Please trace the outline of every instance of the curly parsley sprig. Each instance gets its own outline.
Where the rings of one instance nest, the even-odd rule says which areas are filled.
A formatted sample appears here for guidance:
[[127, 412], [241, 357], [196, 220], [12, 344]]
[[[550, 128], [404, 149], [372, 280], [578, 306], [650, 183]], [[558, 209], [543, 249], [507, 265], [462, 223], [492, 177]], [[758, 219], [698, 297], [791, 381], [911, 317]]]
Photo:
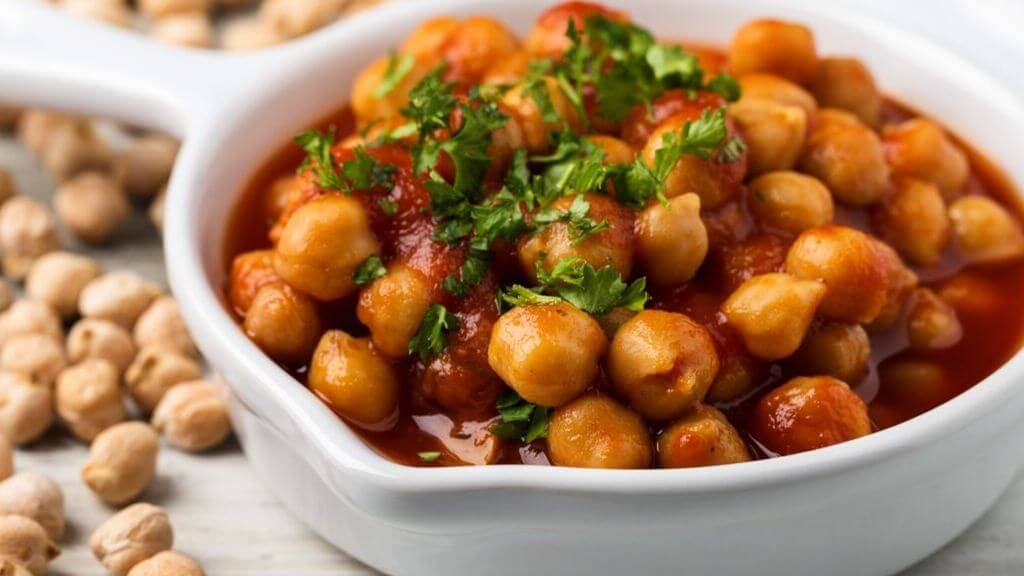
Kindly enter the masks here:
[[540, 286], [536, 289], [530, 289], [516, 284], [502, 292], [501, 297], [503, 301], [514, 306], [547, 305], [565, 301], [586, 312], [596, 315], [602, 315], [620, 307], [637, 312], [643, 309], [649, 297], [646, 291], [646, 278], [640, 278], [627, 285], [613, 266], [597, 268], [576, 256], [560, 260], [549, 273], [538, 266], [537, 277]]

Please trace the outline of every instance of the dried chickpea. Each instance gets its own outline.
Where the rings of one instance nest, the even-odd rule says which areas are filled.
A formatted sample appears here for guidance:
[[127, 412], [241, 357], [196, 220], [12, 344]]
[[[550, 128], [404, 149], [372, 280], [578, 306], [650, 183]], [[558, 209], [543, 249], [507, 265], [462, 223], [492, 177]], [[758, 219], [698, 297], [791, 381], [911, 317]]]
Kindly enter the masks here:
[[606, 396], [585, 395], [556, 410], [550, 420], [547, 442], [551, 461], [558, 466], [625, 469], [650, 467], [653, 457], [653, 447], [647, 426], [637, 414]]
[[834, 322], [822, 322], [811, 328], [806, 335], [800, 347], [790, 359], [790, 363], [802, 374], [819, 374], [833, 377], [852, 385], [859, 383], [868, 371], [871, 350], [871, 346], [868, 334], [860, 324], [849, 324]]
[[205, 572], [196, 562], [184, 555], [174, 551], [163, 551], [137, 564], [129, 571], [128, 576], [205, 576]]
[[260, 18], [243, 18], [229, 22], [225, 25], [221, 35], [221, 46], [224, 50], [232, 52], [241, 52], [258, 50], [281, 44], [286, 40], [275, 28]]
[[708, 237], [706, 228], [700, 216], [700, 199], [696, 194], [689, 193], [669, 199], [667, 206], [661, 203], [653, 203], [637, 215], [636, 224], [636, 249], [637, 257], [648, 278], [653, 284], [665, 286], [677, 285], [692, 279], [704, 261], [708, 251]]
[[3, 203], [0, 207], [0, 250], [3, 254], [2, 261], [4, 274], [13, 280], [20, 280], [24, 278], [35, 259], [44, 254], [59, 249], [56, 223], [52, 214], [47, 206], [25, 196], [18, 196]]
[[885, 258], [877, 247], [877, 242], [866, 234], [851, 228], [832, 225], [813, 228], [802, 233], [795, 241], [787, 254], [785, 268], [786, 272], [798, 278], [823, 282], [827, 289], [819, 312], [827, 318], [858, 323], [869, 323], [878, 317], [886, 303], [890, 284]]
[[0, 129], [9, 129], [16, 125], [18, 122], [22, 113], [22, 109], [4, 103], [0, 103]]
[[57, 379], [55, 398], [56, 411], [78, 439], [89, 443], [103, 431], [125, 419], [125, 409], [121, 396], [118, 373], [115, 367], [105, 360], [97, 359], [90, 359], [64, 370]]
[[883, 240], [896, 249], [907, 259], [916, 263], [925, 265], [937, 263], [949, 241], [951, 224], [944, 199], [936, 186], [928, 182], [905, 178], [895, 180], [893, 192], [874, 214], [874, 225]]
[[608, 347], [607, 340], [599, 324], [591, 316], [567, 303], [517, 307], [502, 316], [494, 325], [488, 348], [488, 363], [501, 379], [525, 400], [542, 406], [559, 407], [583, 393], [599, 372], [599, 363]]
[[162, 187], [150, 205], [147, 211], [147, 214], [150, 220], [157, 229], [158, 231], [162, 232], [164, 224], [164, 217], [166, 198], [166, 187]]
[[307, 34], [329, 23], [338, 17], [345, 2], [341, 0], [265, 0], [260, 7], [260, 17], [287, 38], [293, 38]]
[[865, 404], [844, 382], [827, 376], [794, 378], [762, 397], [755, 407], [751, 419], [751, 432], [756, 439], [771, 451], [784, 455], [807, 451], [840, 443], [870, 434], [872, 427]]
[[356, 288], [352, 278], [354, 272], [366, 258], [380, 251], [380, 243], [370, 228], [367, 213], [357, 199], [333, 194], [319, 197], [307, 203], [292, 214], [283, 230], [275, 251], [274, 269], [289, 285], [320, 300], [327, 301], [339, 299], [352, 294]]
[[397, 409], [399, 397], [399, 385], [397, 377], [390, 365], [375, 351], [368, 340], [355, 338], [339, 330], [330, 330], [323, 335], [310, 363], [308, 380], [310, 388], [334, 410], [361, 427], [370, 428], [381, 428], [391, 425]]
[[213, 0], [138, 0], [137, 3], [138, 10], [145, 16], [153, 20], [156, 20], [168, 15], [185, 12], [202, 11], [207, 11], [211, 9], [213, 4]]
[[102, 269], [98, 262], [91, 258], [67, 252], [56, 251], [46, 254], [35, 261], [29, 271], [26, 280], [25, 289], [28, 297], [46, 304], [64, 319], [73, 318], [78, 312], [78, 298], [85, 285], [101, 275]]
[[16, 336], [28, 334], [42, 334], [58, 339], [63, 338], [63, 328], [60, 318], [47, 304], [33, 300], [18, 300], [0, 315], [0, 347]]
[[69, 333], [66, 345], [67, 358], [70, 363], [76, 364], [88, 359], [103, 359], [115, 366], [119, 374], [124, 372], [135, 357], [136, 349], [131, 336], [122, 326], [105, 320], [91, 319], [82, 319], [73, 326]]
[[151, 346], [175, 350], [185, 355], [193, 356], [197, 355], [197, 350], [181, 312], [178, 302], [171, 296], [161, 296], [153, 302], [137, 320], [133, 330], [133, 338], [136, 345], [140, 348]]
[[5, 480], [11, 476], [14, 470], [13, 448], [9, 439], [2, 433], [0, 433], [0, 481]]
[[10, 560], [0, 558], [0, 576], [33, 576], [31, 571], [21, 565]]
[[545, 76], [542, 81], [549, 95], [552, 108], [557, 116], [556, 120], [545, 120], [528, 85], [521, 83], [504, 94], [501, 101], [510, 115], [509, 122], [516, 122], [522, 130], [527, 151], [531, 154], [543, 154], [551, 150], [552, 142], [552, 134], [567, 129], [579, 133], [582, 128], [582, 120], [572, 102], [567, 98], [554, 77]]
[[914, 292], [907, 319], [907, 335], [911, 347], [920, 350], [932, 350], [948, 348], [958, 343], [964, 334], [955, 309], [944, 301], [929, 288], [918, 288]]
[[147, 134], [131, 142], [115, 159], [115, 173], [118, 181], [130, 196], [138, 198], [153, 198], [169, 179], [179, 148], [179, 143], [174, 139], [156, 134]]
[[731, 43], [728, 56], [728, 69], [737, 76], [753, 73], [765, 73], [774, 74], [804, 86], [810, 85], [816, 75], [819, 63], [816, 52], [813, 34], [807, 27], [794, 23], [775, 20], [762, 19], [752, 21], [739, 28]]
[[269, 356], [279, 362], [296, 366], [304, 365], [312, 355], [322, 331], [317, 305], [311, 298], [283, 283], [276, 283], [265, 286], [258, 291], [245, 315], [243, 326], [246, 333], [255, 344]]
[[17, 515], [32, 519], [44, 529], [51, 540], [58, 543], [65, 533], [64, 496], [60, 487], [52, 478], [36, 472], [28, 471], [16, 474], [0, 483], [0, 515]]
[[851, 113], [831, 108], [822, 108], [818, 114], [818, 119], [808, 137], [801, 163], [801, 170], [818, 178], [825, 183], [839, 201], [854, 206], [866, 206], [879, 203], [890, 189], [890, 172], [881, 140], [872, 130]]
[[736, 463], [750, 460], [750, 454], [741, 436], [721, 412], [710, 406], [701, 404], [663, 430], [659, 435], [657, 441], [658, 465], [663, 468], [685, 468]]
[[483, 16], [470, 16], [458, 24], [444, 39], [440, 47], [440, 53], [447, 66], [446, 74], [449, 78], [469, 83], [479, 82], [493, 63], [508, 58], [517, 52], [520, 47], [519, 41], [511, 30], [498, 20]]
[[0, 204], [17, 195], [18, 194], [16, 185], [13, 177], [10, 172], [4, 167], [0, 166]]
[[49, 335], [41, 334], [22, 334], [6, 340], [0, 353], [0, 367], [3, 371], [22, 375], [35, 385], [46, 387], [51, 387], [59, 374], [66, 364], [63, 347], [61, 341]]
[[126, 328], [131, 328], [139, 317], [161, 294], [161, 289], [155, 284], [130, 271], [118, 271], [105, 274], [86, 285], [80, 295], [78, 304], [81, 315], [86, 318], [101, 319], [114, 322]]
[[830, 224], [834, 216], [834, 207], [831, 194], [826, 186], [819, 180], [813, 177], [790, 171], [779, 171], [762, 175], [748, 184], [748, 196], [747, 207], [761, 223], [786, 232], [797, 234], [814, 227]]
[[871, 73], [861, 61], [855, 58], [830, 57], [821, 59], [817, 75], [811, 87], [819, 106], [846, 110], [854, 114], [868, 126], [877, 126], [883, 101]]
[[59, 181], [64, 181], [84, 171], [105, 171], [111, 166], [111, 153], [106, 143], [97, 136], [91, 124], [83, 121], [63, 124], [58, 126], [49, 137], [40, 155], [43, 166]]
[[131, 9], [123, 2], [116, 0], [60, 0], [60, 7], [74, 15], [88, 18], [123, 28], [131, 28], [133, 21], [133, 15]]
[[719, 371], [719, 358], [713, 341], [706, 329], [683, 314], [652, 310], [644, 310], [620, 327], [611, 343], [607, 364], [609, 377], [615, 389], [635, 411], [651, 422], [666, 422], [675, 418], [703, 399]]
[[140, 350], [125, 372], [124, 380], [129, 393], [142, 410], [148, 413], [154, 410], [167, 391], [179, 384], [200, 378], [202, 374], [202, 369], [196, 360], [179, 352], [158, 346], [150, 346]]
[[356, 76], [350, 98], [351, 106], [359, 126], [365, 126], [377, 121], [398, 116], [403, 108], [408, 105], [409, 93], [434, 67], [428, 61], [416, 61], [411, 69], [392, 90], [382, 95], [377, 89], [386, 77], [391, 62], [389, 57], [381, 57], [374, 61]]
[[729, 106], [728, 110], [743, 137], [748, 153], [748, 170], [751, 175], [757, 175], [779, 170], [789, 170], [795, 166], [804, 148], [808, 123], [806, 112], [800, 107], [782, 104], [766, 99], [745, 98]]
[[[611, 266], [624, 278], [629, 277], [633, 266], [634, 249], [633, 212], [606, 195], [588, 194], [582, 197], [590, 206], [587, 216], [597, 222], [606, 221], [611, 228], [586, 236], [582, 241], [575, 235], [571, 226], [563, 221], [549, 225], [539, 232], [520, 242], [518, 254], [521, 265], [529, 277], [534, 278], [540, 265], [549, 272], [560, 262], [568, 258], [580, 258], [596, 268]], [[581, 201], [578, 197], [565, 196], [551, 203], [551, 209], [561, 212], [568, 212]]]
[[800, 107], [805, 113], [809, 125], [816, 116], [818, 109], [818, 105], [813, 95], [802, 87], [781, 77], [771, 74], [754, 73], [744, 75], [738, 78], [741, 89], [741, 101], [748, 99], [761, 100], [768, 100], [783, 105]]
[[85, 122], [81, 120], [77, 120], [65, 114], [39, 109], [28, 109], [21, 114], [18, 124], [18, 138], [25, 147], [37, 155], [41, 154], [46, 145], [50, 140], [55, 130], [62, 125], [74, 122]]
[[50, 428], [53, 421], [54, 410], [53, 405], [53, 395], [50, 389], [36, 386], [20, 375], [0, 373], [0, 432], [16, 445], [25, 445], [37, 439]]
[[813, 280], [802, 280], [788, 274], [775, 273], [756, 276], [745, 282], [722, 304], [722, 310], [729, 322], [741, 335], [749, 351], [756, 357], [767, 360], [777, 360], [788, 357], [798, 349], [808, 329], [816, 311], [825, 296], [826, 288], [823, 284]]
[[977, 195], [969, 195], [954, 201], [949, 208], [949, 216], [952, 222], [955, 241], [959, 248], [972, 260], [982, 262], [995, 262], [1015, 259], [1024, 255], [1024, 232], [1019, 221], [1007, 209], [988, 197]]
[[409, 353], [408, 347], [430, 305], [430, 287], [426, 279], [418, 272], [403, 263], [393, 263], [388, 269], [387, 274], [376, 280], [361, 292], [356, 311], [358, 319], [370, 330], [370, 337], [376, 349], [385, 355], [394, 358], [405, 358]]
[[60, 549], [47, 535], [46, 531], [36, 522], [28, 518], [17, 515], [0, 516], [0, 561], [10, 561], [25, 568], [35, 576], [42, 576], [46, 575], [48, 563], [60, 554]]
[[161, 552], [172, 549], [174, 539], [173, 529], [166, 514], [161, 508], [145, 503], [137, 503], [120, 511], [98, 527], [93, 533], [90, 539], [90, 547], [93, 554], [107, 569], [112, 576], [126, 576], [135, 565]]
[[892, 172], [893, 176], [913, 178], [928, 181], [936, 185], [948, 201], [957, 197], [966, 185], [970, 171], [968, 156], [946, 134], [942, 128], [932, 121], [924, 118], [916, 118], [897, 125], [886, 126], [882, 131], [882, 139], [885, 145], [886, 156]]
[[167, 438], [170, 443], [178, 449], [190, 452], [200, 452], [216, 447], [223, 443], [231, 432], [231, 424], [227, 404], [219, 391], [213, 386], [204, 381], [193, 381], [178, 385], [169, 390], [157, 407], [153, 414], [152, 425]]
[[153, 23], [149, 33], [157, 40], [167, 44], [184, 46], [194, 48], [208, 48], [213, 47], [214, 31], [210, 16], [206, 12], [195, 11], [172, 14], [162, 17]]
[[79, 239], [91, 244], [101, 244], [107, 242], [129, 215], [130, 207], [126, 195], [111, 176], [95, 172], [84, 172], [60, 185], [54, 198], [54, 207], [60, 221]]
[[100, 433], [90, 446], [89, 458], [81, 471], [82, 480], [98, 497], [108, 504], [119, 505], [133, 500], [148, 487], [155, 473], [159, 448], [159, 439], [157, 433], [149, 425], [139, 422], [124, 422], [113, 426]]

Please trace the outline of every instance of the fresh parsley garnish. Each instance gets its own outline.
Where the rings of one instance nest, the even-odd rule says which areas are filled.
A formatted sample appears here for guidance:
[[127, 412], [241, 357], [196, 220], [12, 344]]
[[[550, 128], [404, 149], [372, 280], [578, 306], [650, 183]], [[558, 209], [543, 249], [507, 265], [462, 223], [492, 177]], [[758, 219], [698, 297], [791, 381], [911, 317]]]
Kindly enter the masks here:
[[550, 224], [556, 222], [566, 222], [573, 247], [579, 244], [591, 235], [610, 229], [611, 225], [605, 220], [598, 222], [588, 216], [591, 206], [582, 194], [578, 194], [566, 212], [562, 212], [554, 209], [549, 209], [539, 212], [535, 216], [534, 221], [541, 224]]
[[505, 290], [501, 296], [504, 301], [515, 306], [555, 304], [563, 300], [582, 310], [594, 315], [603, 315], [615, 308], [623, 307], [631, 311], [641, 311], [649, 298], [646, 289], [646, 278], [640, 278], [627, 285], [616, 270], [610, 265], [598, 269], [578, 257], [570, 257], [562, 260], [548, 272], [538, 265], [537, 278], [541, 288], [537, 291], [516, 284]]
[[450, 312], [441, 304], [431, 304], [424, 316], [416, 333], [410, 341], [409, 346], [409, 352], [418, 356], [423, 362], [444, 351], [448, 344], [447, 334], [459, 328], [458, 318]]
[[500, 420], [490, 427], [490, 432], [497, 437], [510, 440], [515, 440], [529, 443], [547, 436], [549, 428], [551, 409], [527, 402], [512, 390], [507, 390], [498, 399], [496, 405]]
[[396, 215], [398, 210], [398, 207], [396, 203], [390, 199], [385, 197], [383, 197], [378, 200], [378, 205], [383, 213], [388, 216], [392, 217]]
[[490, 252], [486, 250], [471, 249], [460, 267], [458, 276], [448, 276], [443, 282], [442, 286], [448, 292], [457, 297], [466, 297], [472, 289], [481, 283], [486, 274], [490, 260]]
[[412, 54], [404, 54], [400, 55], [392, 50], [383, 79], [375, 88], [372, 95], [376, 99], [382, 99], [395, 90], [398, 86], [412, 70], [416, 60]]
[[365, 286], [386, 275], [387, 271], [380, 257], [376, 255], [371, 255], [359, 265], [353, 275], [353, 282], [358, 286]]
[[325, 133], [315, 130], [309, 130], [297, 136], [295, 141], [308, 155], [299, 168], [300, 172], [311, 168], [316, 173], [318, 186], [326, 190], [338, 190], [348, 194], [354, 191], [367, 190], [374, 188], [390, 188], [394, 186], [395, 167], [381, 164], [368, 154], [363, 147], [357, 147], [354, 152], [354, 158], [342, 163], [340, 170], [336, 167], [332, 151], [335, 138], [334, 129]]

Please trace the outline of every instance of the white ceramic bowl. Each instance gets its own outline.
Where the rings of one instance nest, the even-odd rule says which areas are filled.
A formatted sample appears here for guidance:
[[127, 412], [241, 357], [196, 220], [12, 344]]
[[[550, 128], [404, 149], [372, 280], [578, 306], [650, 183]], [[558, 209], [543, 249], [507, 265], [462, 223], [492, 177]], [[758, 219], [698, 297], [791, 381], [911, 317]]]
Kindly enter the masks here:
[[[161, 48], [140, 37], [63, 18], [43, 6], [16, 0], [0, 0], [0, 100], [106, 115], [182, 135], [186, 140], [171, 182], [166, 223], [166, 253], [170, 282], [202, 351], [231, 387], [236, 429], [256, 470], [293, 512], [331, 542], [381, 570], [397, 574], [657, 573], [858, 576], [891, 574], [928, 555], [965, 529], [995, 501], [1021, 467], [1024, 426], [1024, 359], [1020, 354], [979, 385], [952, 401], [909, 422], [853, 442], [796, 456], [714, 468], [683, 470], [610, 471], [521, 466], [423, 469], [399, 466], [374, 453], [326, 407], [252, 345], [227, 314], [220, 298], [226, 275], [221, 238], [229, 211], [255, 169], [294, 134], [344, 103], [354, 76], [365, 64], [394, 45], [418, 23], [432, 15], [487, 13], [524, 32], [547, 2], [528, 0], [438, 0], [386, 6], [284, 47], [249, 57]], [[1013, 181], [1024, 182], [1024, 157], [1015, 152], [1024, 129], [1024, 108], [1013, 94], [957, 56], [908, 32], [823, 6], [796, 6], [783, 2], [611, 0], [660, 35], [723, 44], [741, 22], [768, 14], [799, 20], [814, 27], [822, 53], [854, 54], [866, 60], [885, 91], [946, 123], [1010, 172]]]

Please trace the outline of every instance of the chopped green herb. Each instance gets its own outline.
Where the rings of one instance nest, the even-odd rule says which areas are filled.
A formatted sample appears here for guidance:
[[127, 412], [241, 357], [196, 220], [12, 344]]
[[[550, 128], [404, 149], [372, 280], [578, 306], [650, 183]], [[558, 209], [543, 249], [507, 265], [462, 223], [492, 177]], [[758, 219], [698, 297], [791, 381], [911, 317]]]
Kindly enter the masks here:
[[445, 279], [442, 285], [445, 290], [457, 297], [464, 297], [484, 279], [490, 262], [490, 252], [486, 250], [471, 249], [460, 268], [458, 276], [450, 276]]
[[606, 221], [597, 222], [588, 216], [591, 207], [589, 202], [584, 198], [583, 194], [578, 194], [567, 211], [563, 212], [553, 209], [546, 209], [536, 214], [534, 221], [540, 224], [550, 224], [556, 222], [563, 222], [567, 223], [573, 247], [577, 245], [591, 235], [610, 229], [611, 225]]
[[719, 95], [729, 102], [734, 102], [740, 99], [741, 93], [741, 89], [739, 83], [729, 74], [722, 72], [710, 80], [707, 84], [707, 88], [711, 91]]
[[554, 296], [549, 296], [521, 285], [516, 284], [508, 287], [500, 293], [500, 297], [501, 301], [513, 306], [550, 305], [562, 302], [561, 298]]
[[410, 353], [418, 356], [423, 361], [430, 359], [443, 351], [448, 345], [447, 333], [459, 329], [459, 320], [441, 304], [431, 304], [426, 313], [416, 333], [410, 341], [409, 346]]
[[394, 217], [397, 213], [398, 207], [396, 203], [390, 199], [385, 197], [383, 197], [378, 200], [378, 204], [384, 214], [390, 217]]
[[359, 265], [353, 275], [353, 282], [358, 286], [365, 286], [386, 275], [387, 271], [380, 257], [376, 255], [371, 255]]
[[649, 297], [646, 291], [646, 278], [639, 278], [629, 285], [625, 284], [616, 270], [610, 265], [597, 269], [582, 259], [575, 257], [562, 259], [549, 273], [540, 268], [537, 272], [538, 281], [548, 290], [578, 308], [594, 315], [601, 315], [621, 306], [632, 311], [641, 311]]
[[394, 186], [393, 176], [396, 170], [394, 166], [380, 164], [360, 146], [355, 149], [355, 158], [344, 162], [340, 168], [340, 173], [336, 168], [332, 151], [335, 136], [333, 129], [325, 133], [315, 130], [306, 131], [296, 137], [295, 142], [307, 152], [307, 157], [300, 166], [299, 172], [312, 168], [317, 176], [317, 182], [320, 187], [329, 190], [340, 190], [347, 194], [359, 190], [368, 190], [375, 187], [390, 188]]
[[742, 140], [737, 137], [735, 137], [726, 142], [719, 152], [718, 158], [719, 162], [728, 164], [736, 162], [739, 160], [746, 149], [746, 145]]
[[392, 50], [382, 81], [377, 85], [372, 94], [375, 99], [381, 99], [395, 90], [398, 86], [412, 70], [416, 60], [412, 54], [404, 54], [400, 55]]
[[673, 85], [687, 87], [693, 86], [695, 82], [699, 83], [702, 72], [696, 57], [688, 53], [680, 47], [661, 44], [653, 44], [645, 51], [645, 60], [650, 66], [655, 78], [667, 85]]
[[553, 61], [546, 59], [532, 61], [528, 66], [528, 72], [524, 80], [523, 89], [534, 101], [540, 114], [541, 118], [544, 122], [552, 123], [562, 121], [554, 107], [546, 79], [553, 67]]
[[442, 457], [442, 453], [438, 451], [426, 451], [422, 452], [418, 452], [417, 455], [422, 462], [428, 463], [432, 463], [437, 461]]
[[498, 399], [496, 406], [500, 420], [490, 427], [491, 433], [500, 438], [511, 440], [516, 440], [529, 443], [547, 436], [548, 432], [551, 409], [527, 402], [512, 390], [507, 390]]

